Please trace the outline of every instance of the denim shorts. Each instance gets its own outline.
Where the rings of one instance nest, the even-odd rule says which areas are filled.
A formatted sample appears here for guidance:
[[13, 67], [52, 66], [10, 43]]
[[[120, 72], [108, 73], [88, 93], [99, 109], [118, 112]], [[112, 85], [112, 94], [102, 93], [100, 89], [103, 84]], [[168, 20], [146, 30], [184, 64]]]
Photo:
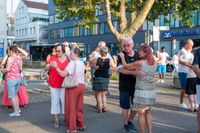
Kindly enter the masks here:
[[132, 102], [134, 97], [134, 93], [122, 92], [120, 92], [120, 107], [123, 109], [130, 109], [132, 104], [134, 103]]
[[178, 73], [178, 74], [180, 82], [181, 88], [181, 89], [185, 89], [186, 88], [187, 78], [187, 73], [181, 72]]
[[166, 65], [158, 65], [157, 68], [158, 73], [162, 73], [165, 74], [166, 72]]
[[8, 97], [11, 98], [15, 97], [17, 95], [20, 85], [20, 79], [16, 79], [18, 80], [7, 80], [8, 93]]

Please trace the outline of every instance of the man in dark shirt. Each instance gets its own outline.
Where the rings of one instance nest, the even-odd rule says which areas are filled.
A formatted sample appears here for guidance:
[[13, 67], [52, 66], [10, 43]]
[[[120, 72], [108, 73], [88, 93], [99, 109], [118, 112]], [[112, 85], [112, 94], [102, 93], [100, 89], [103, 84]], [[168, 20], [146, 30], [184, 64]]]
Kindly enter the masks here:
[[[135, 90], [136, 78], [135, 76], [143, 76], [143, 73], [139, 71], [131, 71], [124, 69], [123, 70], [121, 59], [118, 55], [117, 69], [119, 73], [119, 87], [120, 95], [119, 93], [120, 99], [120, 106], [122, 109], [122, 114], [124, 125], [123, 132], [126, 133], [133, 133], [138, 131], [132, 123], [132, 121], [137, 112], [133, 110], [130, 109], [132, 104], [132, 102], [134, 95]], [[137, 52], [133, 50], [134, 44], [132, 38], [125, 38], [122, 42], [122, 48], [125, 55], [125, 59], [127, 63], [131, 63], [139, 59], [139, 56]]]
[[[193, 64], [192, 68], [195, 73], [197, 76], [196, 93], [197, 93], [196, 96], [196, 104], [200, 105], [200, 48], [198, 48], [195, 53]], [[198, 106], [197, 114], [198, 126], [198, 133], [200, 133], [200, 106]]]

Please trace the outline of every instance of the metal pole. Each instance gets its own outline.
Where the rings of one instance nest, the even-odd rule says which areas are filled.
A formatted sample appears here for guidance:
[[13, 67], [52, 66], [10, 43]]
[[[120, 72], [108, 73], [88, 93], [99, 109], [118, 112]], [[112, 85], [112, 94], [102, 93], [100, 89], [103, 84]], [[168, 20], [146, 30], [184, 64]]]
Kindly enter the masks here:
[[147, 19], [147, 44], [149, 44], [149, 21]]

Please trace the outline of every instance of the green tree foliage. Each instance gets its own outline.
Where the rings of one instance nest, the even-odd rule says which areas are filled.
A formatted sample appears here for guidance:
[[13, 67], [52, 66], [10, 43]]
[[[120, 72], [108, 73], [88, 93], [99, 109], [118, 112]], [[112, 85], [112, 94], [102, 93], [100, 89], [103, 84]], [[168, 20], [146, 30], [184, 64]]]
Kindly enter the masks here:
[[[102, 11], [106, 13], [107, 22], [111, 31], [119, 41], [125, 36], [134, 36], [138, 29], [146, 19], [153, 21], [157, 18], [162, 14], [167, 15], [173, 11], [173, 16], [175, 20], [179, 20], [183, 22], [186, 26], [192, 27], [192, 22], [189, 20], [192, 16], [191, 12], [199, 10], [200, 4], [200, 0], [52, 0], [58, 8], [56, 10], [59, 15], [59, 19], [66, 19], [70, 20], [77, 16], [81, 20], [75, 24], [78, 26], [83, 26], [87, 28], [91, 27], [93, 23], [97, 23], [99, 21], [98, 16], [95, 15], [95, 11], [98, 10]], [[112, 23], [113, 18], [119, 20], [119, 30], [115, 29]]]

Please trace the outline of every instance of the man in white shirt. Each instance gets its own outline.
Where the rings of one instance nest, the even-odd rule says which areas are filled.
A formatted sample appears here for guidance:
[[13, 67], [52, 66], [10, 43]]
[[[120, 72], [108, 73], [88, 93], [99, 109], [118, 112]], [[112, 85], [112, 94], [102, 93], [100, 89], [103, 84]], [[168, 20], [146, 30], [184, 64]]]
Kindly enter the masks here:
[[188, 106], [183, 102], [185, 94], [186, 84], [187, 81], [188, 67], [184, 64], [187, 63], [185, 64], [189, 63], [191, 51], [194, 43], [193, 42], [191, 39], [188, 39], [185, 43], [185, 44], [181, 50], [179, 51], [178, 55], [179, 59], [178, 74], [180, 82], [181, 87], [180, 94], [180, 103], [179, 107], [184, 109], [188, 109]]
[[165, 49], [167, 48], [163, 47], [162, 46], [161, 51], [162, 52], [158, 53], [158, 59], [157, 64], [158, 62], [157, 70], [159, 74], [159, 80], [156, 82], [160, 82], [164, 83], [164, 75], [166, 72], [166, 62], [168, 57], [169, 59], [169, 57], [168, 53], [164, 52], [167, 50]]

